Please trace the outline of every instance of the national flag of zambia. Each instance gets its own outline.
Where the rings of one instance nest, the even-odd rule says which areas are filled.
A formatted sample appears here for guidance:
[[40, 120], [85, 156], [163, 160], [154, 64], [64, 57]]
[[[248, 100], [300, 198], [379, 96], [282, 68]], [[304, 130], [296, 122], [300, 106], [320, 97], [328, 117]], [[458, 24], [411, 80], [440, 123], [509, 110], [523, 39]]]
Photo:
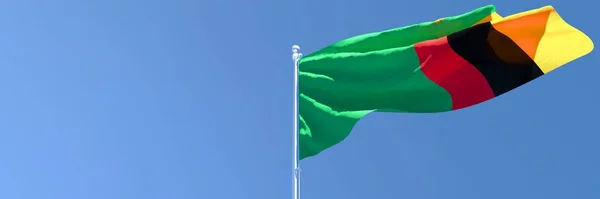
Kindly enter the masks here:
[[512, 15], [504, 18], [496, 14], [494, 6], [490, 5], [456, 16], [443, 18], [439, 20], [356, 36], [340, 41], [306, 56], [299, 60], [299, 105], [300, 159], [312, 156], [340, 142], [347, 137], [358, 120], [372, 112], [431, 113], [456, 110], [481, 103], [510, 91], [592, 51], [593, 43], [586, 35], [565, 22], [553, 7], [549, 6]]

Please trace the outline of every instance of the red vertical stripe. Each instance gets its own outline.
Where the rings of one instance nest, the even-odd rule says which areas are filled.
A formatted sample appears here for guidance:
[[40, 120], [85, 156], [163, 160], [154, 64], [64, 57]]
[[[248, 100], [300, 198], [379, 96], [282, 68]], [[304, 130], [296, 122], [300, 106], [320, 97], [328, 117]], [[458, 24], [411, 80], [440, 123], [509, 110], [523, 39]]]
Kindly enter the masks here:
[[443, 37], [435, 40], [431, 40], [415, 44], [415, 49], [421, 63], [420, 68], [429, 79], [445, 89], [451, 95], [453, 103], [453, 110], [460, 109], [480, 103], [490, 99], [495, 96], [485, 77], [472, 65], [453, 51], [448, 42], [447, 37]]

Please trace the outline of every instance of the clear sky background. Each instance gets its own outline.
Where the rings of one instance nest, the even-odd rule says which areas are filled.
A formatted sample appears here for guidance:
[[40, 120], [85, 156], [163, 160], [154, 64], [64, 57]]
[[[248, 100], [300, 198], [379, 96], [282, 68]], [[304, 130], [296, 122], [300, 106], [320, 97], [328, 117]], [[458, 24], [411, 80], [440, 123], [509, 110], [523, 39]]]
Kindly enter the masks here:
[[[291, 46], [298, 43], [306, 54], [349, 36], [427, 21], [463, 13], [488, 4], [495, 4], [502, 16], [552, 4], [567, 21], [598, 41], [600, 35], [596, 15], [598, 5], [592, 1], [532, 1], [431, 0], [419, 1], [379, 0], [162, 0], [57, 0], [53, 1], [27, 0], [9, 1], [0, 1], [0, 199], [283, 199], [292, 197], [292, 106], [293, 66], [291, 58]], [[471, 108], [449, 113], [425, 115], [378, 113], [361, 120], [347, 140], [319, 155], [302, 161], [302, 198], [308, 199], [600, 199], [600, 131], [598, 127], [600, 107], [599, 58], [596, 51], [499, 98]]]

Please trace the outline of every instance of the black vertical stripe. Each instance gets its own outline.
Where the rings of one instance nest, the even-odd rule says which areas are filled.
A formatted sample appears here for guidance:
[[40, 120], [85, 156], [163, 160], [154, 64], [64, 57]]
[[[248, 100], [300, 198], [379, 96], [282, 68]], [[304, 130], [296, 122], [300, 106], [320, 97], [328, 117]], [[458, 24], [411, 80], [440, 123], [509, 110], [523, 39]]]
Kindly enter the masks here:
[[544, 74], [542, 70], [537, 65], [518, 45], [507, 36], [499, 32], [489, 23], [484, 23], [461, 31], [448, 36], [448, 41], [450, 46], [455, 52], [477, 68], [482, 75], [487, 79], [488, 83], [496, 96], [498, 96], [522, 85]]

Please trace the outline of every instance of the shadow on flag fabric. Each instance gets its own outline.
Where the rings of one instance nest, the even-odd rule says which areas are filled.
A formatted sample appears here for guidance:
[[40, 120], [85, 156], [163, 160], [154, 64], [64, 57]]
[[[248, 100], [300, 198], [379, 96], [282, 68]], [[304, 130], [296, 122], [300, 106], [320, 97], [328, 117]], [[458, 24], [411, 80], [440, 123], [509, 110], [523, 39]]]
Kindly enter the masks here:
[[339, 143], [347, 137], [358, 120], [372, 112], [423, 113], [447, 112], [472, 106], [499, 96], [550, 72], [563, 65], [591, 52], [593, 48], [593, 41], [583, 33], [565, 22], [552, 6], [548, 6], [512, 15], [504, 18], [497, 14], [493, 5], [488, 5], [457, 16], [443, 18], [434, 21], [356, 36], [340, 41], [299, 59], [299, 158], [303, 159], [317, 154]]

